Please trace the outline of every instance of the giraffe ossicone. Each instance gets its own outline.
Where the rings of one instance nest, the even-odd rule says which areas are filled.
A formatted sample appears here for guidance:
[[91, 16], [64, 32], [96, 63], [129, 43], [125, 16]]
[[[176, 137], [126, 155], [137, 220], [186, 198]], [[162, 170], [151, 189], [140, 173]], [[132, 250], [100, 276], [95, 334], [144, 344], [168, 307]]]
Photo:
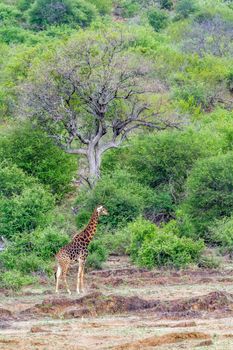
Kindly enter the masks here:
[[88, 246], [95, 234], [98, 222], [99, 216], [104, 215], [108, 215], [108, 211], [102, 205], [98, 205], [95, 209], [92, 215], [88, 224], [80, 233], [76, 234], [71, 242], [60, 249], [56, 255], [57, 265], [57, 270], [55, 274], [56, 282], [56, 293], [58, 293], [60, 278], [63, 279], [68, 293], [71, 294], [66, 278], [67, 273], [71, 264], [79, 262], [79, 266], [77, 280], [77, 292], [79, 293], [84, 290], [84, 270], [85, 264], [88, 254]]

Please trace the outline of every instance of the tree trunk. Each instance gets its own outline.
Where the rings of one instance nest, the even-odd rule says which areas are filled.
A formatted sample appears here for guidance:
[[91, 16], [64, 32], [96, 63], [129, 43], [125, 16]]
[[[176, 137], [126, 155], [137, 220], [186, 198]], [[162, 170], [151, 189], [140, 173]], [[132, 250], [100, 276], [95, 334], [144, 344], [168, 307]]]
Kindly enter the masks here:
[[94, 146], [93, 145], [89, 145], [87, 156], [88, 162], [89, 171], [88, 180], [89, 182], [91, 187], [93, 188], [95, 185], [100, 176], [100, 170], [101, 158], [100, 153], [98, 147], [98, 145]]

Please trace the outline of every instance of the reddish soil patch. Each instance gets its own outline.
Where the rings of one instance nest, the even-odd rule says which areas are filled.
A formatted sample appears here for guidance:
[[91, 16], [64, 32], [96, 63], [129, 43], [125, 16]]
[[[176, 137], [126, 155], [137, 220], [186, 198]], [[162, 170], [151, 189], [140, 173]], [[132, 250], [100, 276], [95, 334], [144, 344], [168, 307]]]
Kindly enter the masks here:
[[114, 347], [111, 349], [118, 350], [134, 350], [143, 349], [149, 347], [153, 347], [162, 345], [175, 343], [189, 340], [204, 339], [210, 339], [210, 336], [204, 333], [198, 332], [188, 332], [186, 333], [172, 333], [161, 336], [156, 336], [137, 341], [129, 343], [126, 343], [122, 345]]
[[95, 292], [77, 299], [73, 299], [61, 298], [57, 299], [51, 298], [46, 299], [40, 304], [35, 305], [35, 306], [22, 312], [21, 314], [26, 315], [41, 315], [58, 316], [58, 317], [62, 316], [66, 318], [75, 318], [85, 316], [96, 316], [106, 314], [112, 314], [119, 313], [142, 310], [150, 307], [154, 305], [149, 302], [144, 300], [137, 297], [127, 297], [112, 295], [106, 296], [99, 292]]
[[[217, 314], [224, 314], [228, 313], [233, 314], [233, 294], [221, 292], [213, 292], [206, 295], [193, 298], [162, 301], [158, 300], [151, 300], [147, 301], [136, 296], [132, 297], [127, 297], [115, 295], [105, 295], [99, 292], [95, 292], [77, 299], [59, 298], [46, 298], [41, 304], [37, 304], [33, 307], [21, 312], [21, 316], [24, 315], [37, 315], [39, 316], [44, 315], [68, 318], [76, 318], [86, 316], [90, 316], [94, 317], [106, 314], [118, 314], [137, 311], [137, 312], [150, 309], [151, 312], [156, 313], [163, 317], [192, 316], [192, 317], [199, 316], [204, 312], [209, 312]], [[185, 327], [185, 322], [181, 326]]]
[[12, 319], [13, 317], [12, 313], [8, 310], [3, 308], [0, 308], [0, 319], [1, 321], [6, 320]]

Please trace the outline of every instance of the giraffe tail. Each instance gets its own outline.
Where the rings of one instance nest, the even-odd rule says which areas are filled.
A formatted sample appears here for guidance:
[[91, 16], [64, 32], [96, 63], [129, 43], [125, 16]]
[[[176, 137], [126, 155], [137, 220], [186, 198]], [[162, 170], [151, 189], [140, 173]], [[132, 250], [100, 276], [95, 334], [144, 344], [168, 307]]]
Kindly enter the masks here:
[[55, 282], [57, 281], [57, 272], [55, 270], [54, 274]]

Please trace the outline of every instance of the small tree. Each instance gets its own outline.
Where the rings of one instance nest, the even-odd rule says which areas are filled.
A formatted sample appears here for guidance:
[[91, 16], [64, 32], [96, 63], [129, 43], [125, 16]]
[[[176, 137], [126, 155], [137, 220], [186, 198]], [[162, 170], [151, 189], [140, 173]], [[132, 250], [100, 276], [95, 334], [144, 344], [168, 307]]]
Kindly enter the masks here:
[[168, 21], [168, 17], [166, 13], [162, 11], [154, 9], [153, 9], [148, 12], [148, 19], [150, 24], [153, 28], [157, 32], [166, 27]]
[[74, 25], [86, 26], [90, 24], [92, 20], [96, 18], [97, 12], [95, 6], [83, 0], [36, 0], [32, 5], [28, 11], [28, 15], [29, 23], [38, 29], [43, 29], [49, 25], [59, 25], [63, 23], [76, 24]]
[[221, 219], [225, 217], [229, 217], [232, 215], [233, 207], [233, 152], [229, 152], [223, 155], [221, 154], [210, 158], [204, 159], [196, 163], [189, 176], [187, 182], [187, 197], [184, 204], [184, 207], [187, 213], [190, 217], [199, 236], [210, 240], [208, 231], [208, 227], [213, 224], [214, 220]]
[[171, 10], [173, 6], [173, 4], [172, 0], [160, 0], [159, 2], [161, 10], [162, 9], [164, 9]]
[[88, 182], [91, 187], [100, 175], [100, 167], [102, 156], [108, 149], [118, 147], [125, 139], [130, 132], [143, 126], [150, 127], [160, 130], [172, 125], [172, 123], [161, 118], [158, 112], [151, 108], [150, 95], [162, 90], [162, 86], [154, 76], [152, 62], [128, 50], [130, 44], [135, 43], [135, 37], [123, 37], [122, 33], [113, 31], [109, 33], [103, 31], [96, 34], [91, 32], [75, 37], [58, 49], [54, 57], [50, 58], [50, 62], [43, 62], [33, 75], [31, 81], [24, 85], [22, 104], [27, 115], [35, 118], [66, 152], [84, 156], [87, 160], [89, 169], [87, 176], [82, 175]]
[[194, 0], [179, 0], [177, 3], [176, 7], [176, 11], [179, 18], [185, 18], [189, 17], [189, 15], [197, 11], [197, 6]]

